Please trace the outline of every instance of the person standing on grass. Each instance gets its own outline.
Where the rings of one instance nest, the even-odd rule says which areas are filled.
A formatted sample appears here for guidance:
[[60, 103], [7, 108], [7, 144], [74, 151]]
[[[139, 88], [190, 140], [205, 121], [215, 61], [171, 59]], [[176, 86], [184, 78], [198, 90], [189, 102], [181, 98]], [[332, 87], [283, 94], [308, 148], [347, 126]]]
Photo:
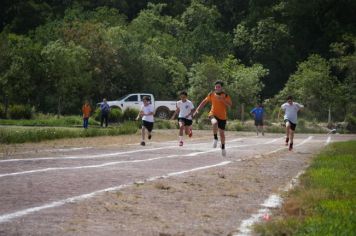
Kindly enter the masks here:
[[293, 144], [294, 134], [297, 123], [297, 119], [298, 111], [304, 108], [304, 106], [298, 103], [294, 102], [292, 96], [288, 96], [287, 98], [287, 102], [282, 105], [279, 111], [278, 116], [278, 120], [280, 117], [280, 115], [283, 109], [284, 113], [284, 121], [286, 129], [286, 137], [285, 144], [287, 147], [289, 142], [289, 150], [291, 151], [293, 148]]
[[261, 132], [263, 136], [264, 134], [263, 122], [264, 116], [264, 109], [261, 102], [255, 108], [250, 111], [251, 114], [253, 115], [255, 123], [257, 136], [259, 135], [259, 128], [261, 128]]
[[179, 133], [179, 146], [183, 146], [183, 132], [190, 137], [192, 137], [192, 123], [193, 123], [192, 119], [192, 115], [194, 112], [194, 107], [193, 103], [189, 100], [187, 98], [188, 96], [186, 91], [182, 91], [181, 93], [180, 91], [180, 99], [182, 100], [177, 101], [176, 106], [176, 110], [173, 114], [171, 120], [172, 118], [173, 120], [178, 112]]
[[151, 133], [153, 129], [154, 121], [154, 108], [150, 101], [150, 97], [148, 96], [144, 96], [143, 99], [143, 105], [142, 105], [139, 113], [135, 120], [138, 120], [141, 116], [142, 118], [142, 125], [141, 132], [142, 140], [140, 144], [140, 145], [145, 146], [145, 131], [147, 128], [148, 134], [148, 139], [150, 140], [152, 136]]
[[103, 127], [104, 119], [105, 121], [105, 127], [109, 126], [108, 125], [108, 118], [110, 110], [110, 108], [107, 102], [106, 98], [104, 98], [103, 101], [100, 106], [101, 116], [101, 127]]
[[83, 122], [83, 128], [87, 129], [88, 128], [89, 118], [92, 110], [90, 105], [88, 101], [86, 100], [83, 106], [82, 106]]
[[213, 132], [214, 137], [213, 142], [213, 147], [215, 148], [217, 147], [218, 139], [217, 133], [219, 132], [221, 141], [221, 145], [222, 155], [226, 157], [225, 142], [225, 129], [227, 117], [227, 108], [232, 106], [231, 97], [223, 91], [223, 87], [224, 83], [221, 81], [215, 81], [214, 91], [209, 93], [205, 99], [200, 103], [193, 115], [194, 116], [199, 113], [199, 112], [207, 103], [211, 103], [211, 109], [209, 113], [209, 118], [211, 121]]

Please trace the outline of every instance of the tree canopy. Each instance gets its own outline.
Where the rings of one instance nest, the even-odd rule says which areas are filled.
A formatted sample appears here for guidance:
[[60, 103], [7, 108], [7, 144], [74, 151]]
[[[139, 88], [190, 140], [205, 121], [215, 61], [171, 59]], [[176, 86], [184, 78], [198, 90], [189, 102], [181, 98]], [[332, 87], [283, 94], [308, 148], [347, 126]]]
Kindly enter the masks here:
[[355, 55], [356, 37], [355, 14], [356, 2], [349, 0], [223, 0], [185, 0], [181, 1], [151, 0], [130, 1], [126, 0], [100, 0], [96, 1], [80, 0], [42, 0], [16, 1], [4, 0], [0, 12], [0, 104], [26, 104], [41, 112], [77, 113], [84, 99], [90, 99], [94, 104], [103, 98], [116, 99], [130, 92], [151, 92], [159, 99], [177, 99], [178, 90], [188, 90], [193, 100], [200, 100], [210, 91], [215, 80], [220, 79], [226, 82], [226, 89], [236, 103], [242, 103], [251, 106], [257, 101], [272, 98], [279, 103], [286, 94], [294, 95], [311, 109], [317, 110], [317, 118], [324, 119], [326, 110], [319, 107], [331, 107], [340, 119], [355, 111], [356, 77]]

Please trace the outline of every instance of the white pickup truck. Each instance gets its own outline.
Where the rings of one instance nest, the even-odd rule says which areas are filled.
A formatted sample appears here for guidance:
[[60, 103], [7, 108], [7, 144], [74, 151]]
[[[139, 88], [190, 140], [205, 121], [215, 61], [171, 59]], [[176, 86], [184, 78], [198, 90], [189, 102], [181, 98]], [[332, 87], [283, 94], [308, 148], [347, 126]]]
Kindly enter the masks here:
[[142, 104], [142, 100], [144, 96], [148, 96], [151, 98], [151, 102], [155, 109], [155, 115], [159, 118], [165, 119], [169, 119], [171, 115], [176, 109], [176, 101], [155, 101], [154, 97], [152, 94], [144, 93], [132, 93], [134, 94], [129, 94], [122, 97], [117, 100], [113, 101], [107, 101], [108, 105], [112, 108], [118, 108], [122, 110], [123, 111], [127, 109], [128, 108], [134, 108], [138, 110], [140, 110]]

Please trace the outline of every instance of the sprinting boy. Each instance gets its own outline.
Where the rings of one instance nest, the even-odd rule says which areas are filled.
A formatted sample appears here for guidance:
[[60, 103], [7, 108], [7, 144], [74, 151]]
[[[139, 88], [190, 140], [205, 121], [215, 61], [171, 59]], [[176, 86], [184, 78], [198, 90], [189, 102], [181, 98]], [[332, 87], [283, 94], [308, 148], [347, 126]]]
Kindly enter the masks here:
[[222, 155], [226, 157], [225, 142], [225, 132], [224, 134], [226, 124], [227, 116], [227, 108], [232, 106], [231, 97], [223, 91], [223, 87], [224, 83], [221, 81], [215, 81], [214, 91], [209, 93], [205, 99], [199, 105], [193, 115], [194, 116], [208, 103], [212, 103], [211, 109], [209, 113], [209, 118], [211, 121], [213, 132], [214, 137], [213, 144], [214, 149], [217, 147], [218, 139], [217, 133], [219, 132], [221, 141], [221, 145]]
[[182, 100], [177, 101], [176, 106], [176, 110], [173, 114], [171, 120], [172, 118], [173, 120], [178, 112], [179, 133], [179, 146], [183, 146], [183, 132], [190, 137], [192, 137], [192, 115], [194, 112], [194, 107], [193, 103], [189, 100], [188, 101], [188, 96], [186, 91], [182, 91], [181, 93], [180, 91], [180, 99]]
[[281, 111], [283, 110], [285, 114], [284, 115], [284, 119], [286, 130], [286, 136], [285, 145], [288, 146], [288, 141], [289, 143], [289, 150], [290, 152], [293, 148], [293, 144], [294, 134], [296, 128], [297, 122], [297, 117], [298, 111], [305, 107], [304, 106], [298, 103], [294, 102], [292, 96], [288, 96], [287, 98], [287, 102], [282, 105], [278, 114], [278, 119], [279, 119]]
[[150, 140], [152, 136], [151, 135], [152, 129], [153, 131], [154, 117], [154, 108], [150, 101], [150, 97], [148, 96], [144, 96], [142, 102], [143, 100], [143, 105], [142, 105], [139, 113], [135, 120], [138, 120], [141, 116], [142, 118], [142, 124], [141, 133], [142, 139], [140, 145], [145, 146], [145, 131], [147, 128], [148, 134], [148, 139]]

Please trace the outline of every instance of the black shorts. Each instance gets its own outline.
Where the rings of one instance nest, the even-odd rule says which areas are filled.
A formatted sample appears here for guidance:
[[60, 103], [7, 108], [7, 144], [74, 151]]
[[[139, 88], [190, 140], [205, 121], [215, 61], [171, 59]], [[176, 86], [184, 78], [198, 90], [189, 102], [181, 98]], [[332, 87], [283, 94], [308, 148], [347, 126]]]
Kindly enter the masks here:
[[183, 122], [184, 124], [184, 126], [191, 126], [193, 122], [192, 120], [185, 118], [178, 118], [178, 122]]
[[286, 123], [289, 122], [290, 124], [291, 130], [295, 131], [296, 127], [296, 124], [293, 123], [287, 119], [283, 121]]
[[214, 118], [217, 120], [218, 124], [218, 128], [222, 130], [225, 130], [226, 124], [226, 120], [222, 120], [218, 118], [215, 116], [210, 116], [209, 118], [210, 120]]
[[263, 120], [255, 120], [255, 126], [263, 126]]
[[152, 131], [154, 122], [150, 122], [143, 120], [142, 121], [142, 127], [146, 128], [150, 133]]

